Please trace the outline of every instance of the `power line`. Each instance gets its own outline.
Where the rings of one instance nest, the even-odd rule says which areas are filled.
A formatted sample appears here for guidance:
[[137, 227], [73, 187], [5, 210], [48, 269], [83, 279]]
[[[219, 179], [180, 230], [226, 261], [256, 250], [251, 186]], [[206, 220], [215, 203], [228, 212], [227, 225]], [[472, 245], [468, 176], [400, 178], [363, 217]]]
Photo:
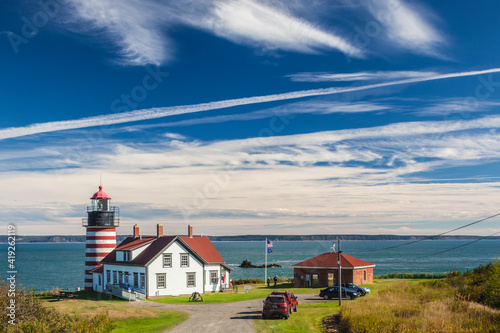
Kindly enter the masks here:
[[500, 231], [492, 234], [467, 243], [445, 250], [435, 253], [422, 257], [420, 258], [425, 258], [443, 253], [454, 250], [459, 248], [464, 247], [479, 241], [495, 235], [500, 234]]
[[[369, 252], [373, 252], [391, 249], [400, 247], [405, 246], [416, 243], [426, 240], [432, 239], [452, 232], [465, 228], [484, 221], [495, 217], [500, 216], [500, 212], [491, 216], [478, 220], [462, 226], [456, 228], [436, 235], [425, 237], [421, 239], [401, 244], [388, 247], [376, 249], [361, 251], [351, 251], [349, 252], [356, 253]], [[477, 240], [479, 240], [483, 239], [490, 236], [486, 236], [486, 237]], [[494, 235], [498, 233], [493, 234]]]

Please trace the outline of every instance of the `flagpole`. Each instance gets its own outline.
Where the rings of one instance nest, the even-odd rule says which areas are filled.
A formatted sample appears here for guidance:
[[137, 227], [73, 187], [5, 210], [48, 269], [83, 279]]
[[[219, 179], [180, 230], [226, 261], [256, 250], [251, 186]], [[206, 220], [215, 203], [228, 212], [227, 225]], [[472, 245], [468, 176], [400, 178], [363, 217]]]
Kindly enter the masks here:
[[267, 259], [268, 247], [267, 242], [267, 238], [266, 236], [265, 245], [265, 278], [264, 283], [267, 284]]

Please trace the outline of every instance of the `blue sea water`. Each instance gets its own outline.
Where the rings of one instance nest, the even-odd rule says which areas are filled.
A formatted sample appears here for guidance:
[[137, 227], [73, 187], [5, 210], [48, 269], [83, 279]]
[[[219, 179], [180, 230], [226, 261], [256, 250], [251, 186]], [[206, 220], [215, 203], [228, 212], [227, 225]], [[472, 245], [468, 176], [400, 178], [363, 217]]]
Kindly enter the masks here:
[[[422, 273], [444, 273], [453, 270], [464, 271], [487, 263], [500, 257], [500, 240], [483, 240], [470, 244], [472, 241], [436, 241], [432, 240], [388, 249], [387, 248], [408, 243], [407, 241], [343, 241], [341, 245], [344, 253], [375, 264], [374, 275], [381, 275], [393, 272]], [[19, 284], [39, 290], [49, 290], [55, 288], [74, 289], [78, 286], [83, 287], [85, 243], [27, 243], [16, 245], [16, 277]], [[326, 241], [275, 241], [272, 253], [268, 253], [268, 265], [273, 263], [283, 266], [282, 268], [268, 268], [268, 276], [293, 277], [293, 270], [291, 265], [331, 250], [332, 242]], [[214, 242], [215, 246], [229, 265], [234, 268], [231, 279], [252, 278], [264, 278], [264, 269], [250, 268], [245, 269], [237, 267], [245, 258], [257, 265], [264, 265], [266, 247], [265, 242]], [[1, 279], [8, 278], [7, 244], [0, 244]]]

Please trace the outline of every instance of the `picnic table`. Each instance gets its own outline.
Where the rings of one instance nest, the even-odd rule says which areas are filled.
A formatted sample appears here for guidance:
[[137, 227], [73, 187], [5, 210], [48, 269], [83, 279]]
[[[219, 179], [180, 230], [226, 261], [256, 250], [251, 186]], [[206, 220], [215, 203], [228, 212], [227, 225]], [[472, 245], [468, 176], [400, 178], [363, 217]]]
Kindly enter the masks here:
[[60, 298], [72, 299], [77, 297], [77, 295], [73, 293], [75, 292], [69, 291], [59, 291], [59, 295], [57, 295], [58, 300], [62, 299]]

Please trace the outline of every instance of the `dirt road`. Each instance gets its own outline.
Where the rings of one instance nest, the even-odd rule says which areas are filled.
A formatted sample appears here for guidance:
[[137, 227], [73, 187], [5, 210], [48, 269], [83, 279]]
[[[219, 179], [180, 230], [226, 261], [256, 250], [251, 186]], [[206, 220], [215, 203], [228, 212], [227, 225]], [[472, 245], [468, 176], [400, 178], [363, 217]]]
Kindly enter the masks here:
[[[152, 302], [133, 302], [129, 304], [133, 306], [152, 308], [175, 310], [185, 312], [190, 315], [189, 319], [179, 325], [168, 330], [166, 332], [170, 333], [209, 332], [217, 332], [224, 328], [234, 332], [251, 333], [256, 331], [252, 320], [261, 318], [262, 304], [263, 299], [259, 299], [239, 302], [218, 304], [168, 304]], [[305, 295], [298, 295], [299, 299], [299, 312], [300, 310], [300, 304], [305, 304], [315, 302], [326, 302], [315, 295]]]

